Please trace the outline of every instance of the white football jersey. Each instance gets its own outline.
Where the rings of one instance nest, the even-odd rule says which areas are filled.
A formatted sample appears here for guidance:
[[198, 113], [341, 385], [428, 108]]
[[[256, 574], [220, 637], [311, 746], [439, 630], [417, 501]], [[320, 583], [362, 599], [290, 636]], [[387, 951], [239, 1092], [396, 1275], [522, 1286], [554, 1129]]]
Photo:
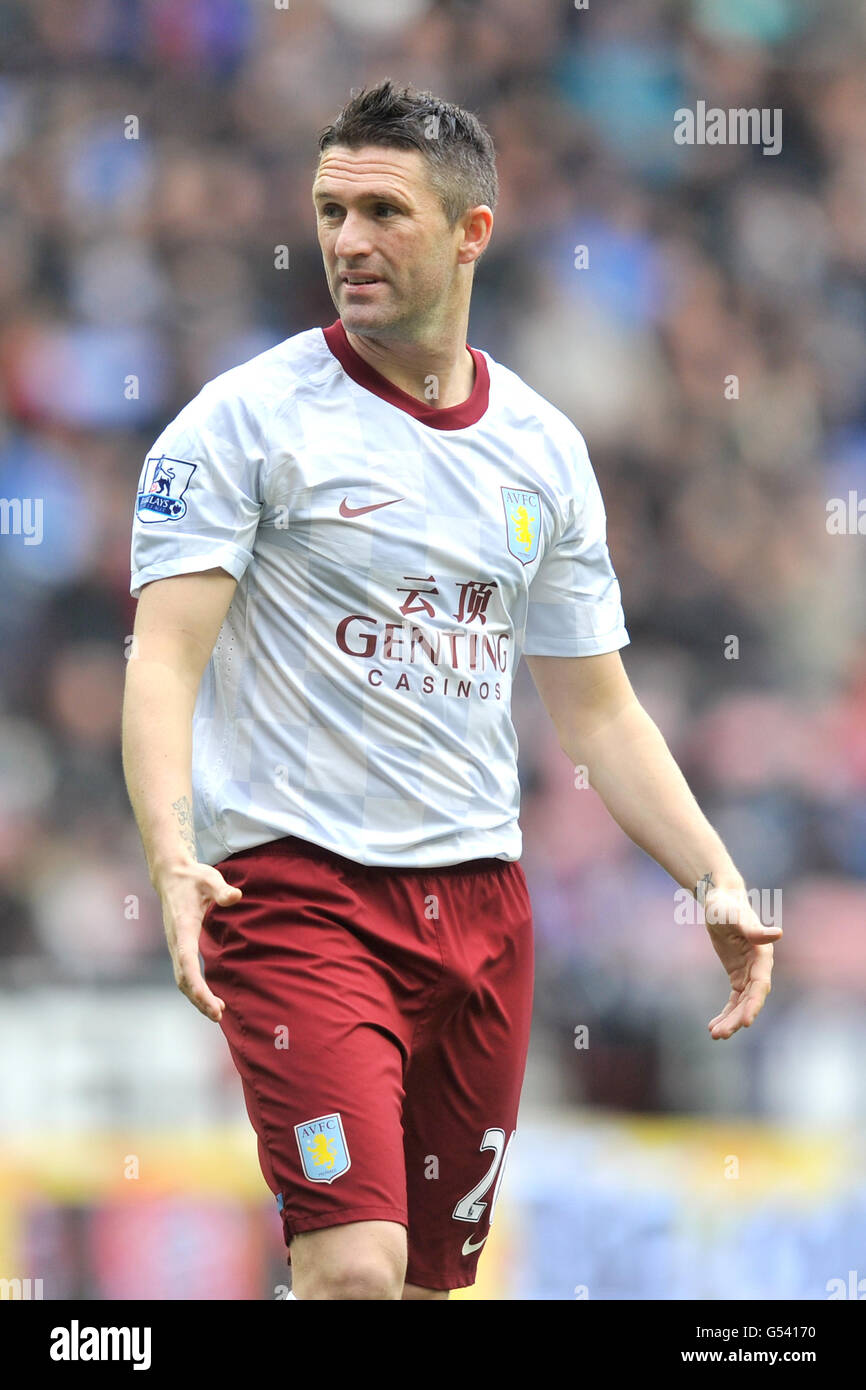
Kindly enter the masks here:
[[354, 352], [339, 321], [302, 332], [210, 381], [158, 437], [141, 472], [133, 527], [131, 594], [164, 577], [221, 567], [239, 581], [197, 696], [193, 733], [194, 811], [199, 857], [211, 865], [242, 849], [294, 834], [363, 864], [434, 867], [488, 856], [515, 861], [521, 854], [517, 741], [510, 714], [511, 683], [521, 653], [573, 657], [617, 650], [629, 641], [607, 545], [604, 507], [583, 438], [568, 418], [487, 353], [472, 348], [476, 381], [467, 402], [441, 409], [396, 388]]

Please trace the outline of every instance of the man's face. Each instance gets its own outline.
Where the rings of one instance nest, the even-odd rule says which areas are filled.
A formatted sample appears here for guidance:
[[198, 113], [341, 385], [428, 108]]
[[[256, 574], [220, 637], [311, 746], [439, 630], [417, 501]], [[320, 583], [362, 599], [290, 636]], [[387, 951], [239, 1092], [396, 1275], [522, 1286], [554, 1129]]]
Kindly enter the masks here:
[[394, 331], [405, 334], [435, 324], [448, 311], [449, 295], [454, 289], [457, 266], [457, 250], [464, 238], [462, 219], [450, 230], [438, 194], [430, 187], [428, 166], [418, 151], [370, 145], [356, 150], [333, 145], [323, 153], [313, 186], [318, 236], [332, 298], [347, 331], [373, 336]]

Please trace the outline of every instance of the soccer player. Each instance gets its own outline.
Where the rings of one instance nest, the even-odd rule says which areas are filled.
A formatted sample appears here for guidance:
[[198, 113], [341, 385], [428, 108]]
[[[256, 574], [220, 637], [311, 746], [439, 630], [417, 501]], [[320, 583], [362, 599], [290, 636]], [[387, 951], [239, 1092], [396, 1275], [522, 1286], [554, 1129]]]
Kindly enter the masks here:
[[730, 999], [708, 1028], [720, 1040], [753, 1023], [769, 991], [774, 937], [749, 907], [742, 879], [629, 683], [618, 652], [629, 640], [607, 545], [603, 503], [582, 436], [571, 422], [506, 367], [466, 342], [474, 270], [490, 239], [498, 185], [491, 137], [471, 112], [389, 81], [355, 95], [321, 136], [312, 197], [324, 268], [338, 318], [298, 334], [210, 381], [161, 434], [143, 465], [133, 529], [131, 593], [139, 598], [124, 707], [124, 768], [180, 989], [205, 1016], [221, 1024], [240, 1076], [264, 1175], [280, 1209], [297, 1299], [439, 1299], [474, 1281], [514, 1135], [528, 1043], [532, 990], [532, 919], [520, 857], [519, 790], [509, 694], [523, 654], [567, 756], [581, 765], [621, 828], [703, 903], [711, 942], [730, 978]]

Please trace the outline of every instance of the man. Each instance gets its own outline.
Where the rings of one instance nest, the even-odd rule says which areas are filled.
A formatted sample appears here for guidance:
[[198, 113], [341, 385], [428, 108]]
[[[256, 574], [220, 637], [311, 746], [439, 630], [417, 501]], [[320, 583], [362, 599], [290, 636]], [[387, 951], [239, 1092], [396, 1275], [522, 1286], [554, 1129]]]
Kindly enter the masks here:
[[[605, 512], [583, 439], [571, 423], [515, 375], [465, 341], [474, 268], [490, 239], [497, 188], [492, 140], [471, 113], [388, 81], [355, 96], [322, 135], [313, 192], [318, 235], [337, 321], [298, 334], [209, 383], [161, 435], [144, 466], [134, 527], [132, 594], [140, 595], [124, 710], [124, 766], [180, 989], [208, 1017], [221, 1023], [240, 1075], [265, 1177], [280, 1207], [298, 1299], [440, 1299], [471, 1282], [493, 1218], [523, 1081], [532, 995], [531, 910], [521, 867], [516, 742], [508, 708], [514, 669], [523, 653], [567, 755], [581, 765], [623, 830], [704, 902], [711, 940], [732, 981], [729, 1002], [708, 1027], [720, 1039], [753, 1022], [769, 990], [773, 937], [748, 907], [741, 878], [629, 684], [618, 651], [629, 641], [605, 537]], [[146, 490], [155, 462], [174, 468], [170, 505], [154, 511]]]

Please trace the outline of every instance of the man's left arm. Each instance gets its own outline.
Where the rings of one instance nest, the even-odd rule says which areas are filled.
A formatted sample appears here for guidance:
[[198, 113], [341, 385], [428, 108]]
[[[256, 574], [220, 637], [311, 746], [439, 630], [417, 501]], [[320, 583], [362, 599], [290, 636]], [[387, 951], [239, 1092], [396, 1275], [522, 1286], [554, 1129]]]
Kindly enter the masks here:
[[774, 941], [782, 934], [780, 928], [763, 926], [747, 900], [744, 882], [719, 836], [703, 814], [660, 731], [638, 701], [617, 651], [586, 657], [525, 656], [531, 675], [553, 722], [560, 744], [573, 764], [586, 766], [589, 782], [625, 833], [703, 904], [710, 939], [731, 980], [731, 995], [723, 1011], [708, 1024], [712, 1038], [723, 1039], [752, 1023], [769, 993]]

